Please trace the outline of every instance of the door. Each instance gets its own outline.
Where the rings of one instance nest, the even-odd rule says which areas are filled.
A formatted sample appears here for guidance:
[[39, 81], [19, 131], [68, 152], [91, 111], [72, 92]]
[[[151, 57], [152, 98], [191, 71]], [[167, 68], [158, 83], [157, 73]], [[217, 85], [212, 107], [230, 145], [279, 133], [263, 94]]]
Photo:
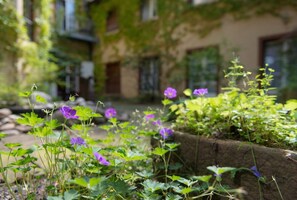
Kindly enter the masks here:
[[108, 94], [119, 94], [121, 93], [120, 86], [120, 74], [121, 76], [120, 69], [120, 63], [110, 63], [106, 65], [106, 79], [105, 86], [107, 95]]

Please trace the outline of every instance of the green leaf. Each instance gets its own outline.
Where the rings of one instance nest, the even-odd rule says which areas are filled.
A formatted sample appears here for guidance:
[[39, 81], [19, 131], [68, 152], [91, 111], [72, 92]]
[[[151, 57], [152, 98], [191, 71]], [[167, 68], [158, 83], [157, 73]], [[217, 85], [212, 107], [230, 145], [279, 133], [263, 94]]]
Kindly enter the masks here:
[[174, 175], [172, 176], [166, 176], [169, 178], [173, 181], [177, 181], [181, 179], [181, 177], [179, 176]]
[[4, 134], [6, 133], [1, 132], [0, 135], [0, 140], [8, 135]]
[[202, 176], [193, 176], [193, 179], [208, 183], [212, 176], [213, 175], [206, 175]]
[[35, 136], [38, 137], [45, 137], [53, 134], [54, 133], [52, 128], [48, 127], [42, 127], [38, 128], [28, 133], [30, 133], [30, 134]]
[[172, 152], [172, 150], [176, 150], [176, 146], [177, 147], [181, 144], [175, 143], [166, 143], [166, 145]]
[[178, 182], [182, 183], [187, 186], [189, 187], [193, 185], [193, 184], [197, 182], [198, 181], [192, 181], [188, 179], [184, 178], [181, 177], [178, 181]]
[[47, 200], [64, 200], [62, 196], [55, 196], [57, 197], [53, 196], [49, 196], [48, 195]]
[[93, 110], [91, 108], [83, 106], [77, 106], [73, 108], [76, 110], [76, 114], [79, 118], [80, 120], [85, 121], [95, 117], [100, 117], [102, 116], [98, 113], [93, 112]]
[[137, 174], [141, 177], [146, 178], [150, 178], [154, 176], [154, 173], [153, 173], [149, 171], [143, 171], [141, 172], [136, 172], [136, 174]]
[[79, 195], [80, 196], [78, 192], [75, 190], [68, 190], [70, 191], [66, 191], [64, 194], [64, 199], [67, 200], [73, 200], [78, 199]]
[[139, 152], [135, 152], [129, 151], [126, 156], [122, 157], [127, 161], [134, 161], [145, 160], [148, 158], [143, 154], [142, 154]]
[[14, 148], [15, 147], [19, 147], [23, 145], [20, 143], [6, 143], [5, 146], [10, 149]]
[[43, 97], [39, 95], [37, 95], [36, 98], [36, 102], [41, 103], [45, 103], [43, 104], [47, 103], [47, 100]]
[[172, 101], [168, 99], [164, 99], [163, 101], [162, 99], [162, 103], [164, 106], [174, 103]]
[[181, 193], [185, 195], [186, 194], [190, 193], [192, 190], [192, 189], [188, 187], [189, 188], [183, 188], [181, 191]]
[[70, 182], [78, 185], [83, 187], [88, 188], [88, 183], [86, 179], [87, 178], [75, 178], [74, 180], [70, 180]]
[[114, 125], [116, 125], [117, 121], [117, 118], [113, 117], [109, 119], [109, 122], [113, 124]]
[[44, 120], [43, 118], [39, 118], [38, 115], [33, 112], [29, 113], [22, 114], [22, 117], [17, 119], [17, 122], [20, 124], [27, 125], [33, 127], [41, 124]]
[[285, 108], [289, 110], [293, 110], [297, 109], [297, 100], [295, 99], [291, 99], [293, 100], [288, 100], [284, 106]]
[[189, 89], [184, 90], [183, 92], [185, 95], [190, 97], [191, 95], [192, 97], [192, 90], [188, 88]]
[[21, 97], [25, 97], [26, 98], [31, 97], [29, 96], [33, 93], [31, 92], [28, 91], [24, 92], [20, 92], [19, 95]]
[[71, 95], [69, 97], [69, 101], [74, 102], [75, 100], [75, 96]]
[[9, 165], [14, 166], [21, 166], [37, 161], [37, 158], [28, 156], [27, 157], [20, 159], [19, 159], [16, 161], [9, 164]]
[[157, 147], [151, 152], [156, 155], [162, 156], [168, 152], [169, 151], [159, 147]]
[[163, 190], [165, 189], [165, 185], [166, 184], [162, 183], [152, 180], [149, 179], [145, 181], [141, 184], [143, 185], [145, 190], [147, 190], [151, 192], [154, 192], [158, 190]]
[[170, 193], [168, 195], [167, 193], [166, 200], [178, 200], [183, 199], [181, 196]]
[[220, 167], [212, 166], [208, 166], [207, 169], [213, 172], [217, 175], [220, 175], [226, 172], [232, 171], [237, 169], [236, 168], [230, 167]]
[[177, 110], [178, 110], [179, 106], [175, 104], [174, 104], [170, 106], [170, 110], [173, 112]]
[[94, 177], [90, 179], [89, 184], [90, 187], [93, 187], [99, 184], [102, 180], [102, 178], [100, 177]]
[[27, 149], [19, 148], [15, 150], [14, 150], [11, 152], [13, 156], [24, 156], [24, 155], [33, 153], [33, 150], [31, 149]]
[[59, 127], [60, 125], [58, 121], [59, 120], [53, 119], [51, 120], [46, 122], [45, 124], [48, 128], [55, 129]]

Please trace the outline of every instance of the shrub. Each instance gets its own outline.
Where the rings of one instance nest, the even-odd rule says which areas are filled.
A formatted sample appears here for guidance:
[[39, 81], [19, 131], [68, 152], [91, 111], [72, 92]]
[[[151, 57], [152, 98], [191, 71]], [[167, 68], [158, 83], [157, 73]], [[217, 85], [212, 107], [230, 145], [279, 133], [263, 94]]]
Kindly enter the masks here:
[[238, 64], [238, 60], [234, 60], [231, 66], [225, 76], [228, 81], [228, 87], [222, 89], [224, 92], [215, 97], [205, 97], [206, 89], [197, 89], [193, 92], [189, 89], [185, 90], [184, 94], [190, 98], [180, 103], [171, 105], [170, 109], [176, 115], [176, 119], [174, 123], [176, 129], [188, 131], [189, 133], [213, 137], [235, 139], [275, 147], [280, 147], [296, 149], [297, 126], [295, 117], [296, 101], [290, 101], [285, 105], [275, 102], [275, 96], [271, 95], [273, 88], [270, 88], [270, 83], [273, 78], [273, 70], [267, 67], [259, 70], [263, 73], [256, 76], [255, 80], [250, 80], [251, 73], [244, 71], [242, 66]]

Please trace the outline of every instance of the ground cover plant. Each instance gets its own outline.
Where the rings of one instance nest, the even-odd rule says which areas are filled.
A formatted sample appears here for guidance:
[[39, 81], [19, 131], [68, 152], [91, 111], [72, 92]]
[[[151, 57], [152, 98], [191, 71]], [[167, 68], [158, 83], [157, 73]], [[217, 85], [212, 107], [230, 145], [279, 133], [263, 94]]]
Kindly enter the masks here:
[[175, 116], [175, 128], [186, 131], [192, 134], [203, 135], [209, 137], [233, 139], [274, 147], [278, 147], [296, 150], [297, 146], [296, 140], [297, 136], [296, 112], [297, 104], [297, 100], [289, 100], [286, 104], [276, 103], [276, 96], [272, 95], [274, 88], [269, 87], [273, 77], [273, 70], [267, 67], [260, 69], [261, 74], [257, 75], [255, 79], [250, 79], [251, 73], [246, 72], [235, 58], [225, 76], [228, 81], [228, 87], [223, 88], [223, 92], [215, 97], [204, 97], [207, 93], [207, 88], [197, 89], [192, 92], [189, 88], [183, 92], [188, 98], [180, 103], [171, 105], [170, 109]]
[[[33, 112], [24, 114], [17, 122], [32, 127], [30, 133], [41, 143], [28, 148], [23, 147], [21, 143], [5, 143], [7, 149], [0, 152], [0, 169], [1, 176], [13, 199], [41, 199], [45, 198], [49, 200], [94, 199], [197, 199], [206, 198], [211, 199], [218, 195], [231, 199], [241, 199], [245, 192], [242, 188], [231, 188], [225, 185], [222, 176], [224, 174], [235, 175], [238, 170], [245, 170], [260, 179], [261, 176], [256, 167], [250, 169], [212, 166], [208, 166], [209, 173], [201, 176], [188, 176], [182, 177], [172, 173], [184, 164], [170, 165], [170, 156], [175, 153], [179, 145], [173, 142], [171, 138], [174, 134], [174, 130], [165, 122], [167, 118], [165, 113], [166, 107], [172, 103], [172, 99], [177, 97], [176, 89], [168, 87], [164, 92], [165, 97], [163, 101], [164, 109], [159, 111], [150, 109], [144, 112], [135, 112], [133, 118], [128, 122], [119, 122], [116, 117], [117, 111], [113, 108], [106, 109], [104, 115], [108, 120], [108, 124], [101, 126], [107, 132], [106, 137], [99, 139], [92, 138], [89, 134], [93, 118], [102, 116], [89, 108], [80, 106], [72, 107], [65, 105], [57, 109], [63, 114], [65, 121], [61, 123], [51, 117], [54, 110], [44, 110], [48, 114], [44, 119], [39, 117]], [[20, 94], [29, 100], [33, 90]], [[152, 147], [149, 142], [152, 137], [158, 141], [157, 145]], [[8, 176], [9, 172], [15, 176], [16, 181], [12, 183]], [[42, 97], [36, 96], [37, 102], [46, 102]], [[78, 122], [71, 126], [67, 123], [70, 119]], [[13, 187], [18, 187], [18, 193], [14, 191]], [[4, 162], [5, 158], [8, 162]]]

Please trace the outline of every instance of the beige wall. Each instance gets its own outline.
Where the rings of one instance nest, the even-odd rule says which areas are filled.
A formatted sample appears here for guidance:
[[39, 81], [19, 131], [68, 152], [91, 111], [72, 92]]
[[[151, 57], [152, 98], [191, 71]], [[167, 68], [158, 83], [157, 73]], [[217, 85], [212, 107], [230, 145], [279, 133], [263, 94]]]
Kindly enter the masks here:
[[[182, 59], [188, 50], [216, 45], [219, 46], [220, 52], [226, 61], [228, 61], [233, 57], [234, 53], [238, 56], [242, 64], [250, 71], [255, 73], [259, 67], [260, 54], [259, 50], [260, 44], [260, 38], [281, 34], [285, 34], [297, 30], [297, 12], [285, 7], [280, 14], [284, 17], [282, 18], [266, 14], [268, 15], [257, 16], [250, 18], [236, 21], [231, 16], [227, 16], [222, 19], [222, 26], [214, 30], [208, 35], [202, 39], [197, 33], [187, 32], [182, 38], [177, 48], [176, 59]], [[122, 85], [122, 95], [125, 97], [136, 97], [138, 94], [138, 74], [137, 69], [133, 71], [132, 69], [122, 68], [122, 77], [121, 81]], [[102, 51], [102, 59], [104, 63], [107, 63], [115, 61], [119, 61], [129, 53], [123, 40], [118, 43], [110, 46]], [[168, 85], [166, 74], [167, 70], [171, 67], [168, 65], [162, 65], [161, 89], [160, 94]], [[177, 32], [182, 32], [186, 27], [181, 25]], [[185, 84], [180, 84], [181, 89], [185, 89]], [[290, 21], [286, 21], [287, 17], [291, 19]]]

